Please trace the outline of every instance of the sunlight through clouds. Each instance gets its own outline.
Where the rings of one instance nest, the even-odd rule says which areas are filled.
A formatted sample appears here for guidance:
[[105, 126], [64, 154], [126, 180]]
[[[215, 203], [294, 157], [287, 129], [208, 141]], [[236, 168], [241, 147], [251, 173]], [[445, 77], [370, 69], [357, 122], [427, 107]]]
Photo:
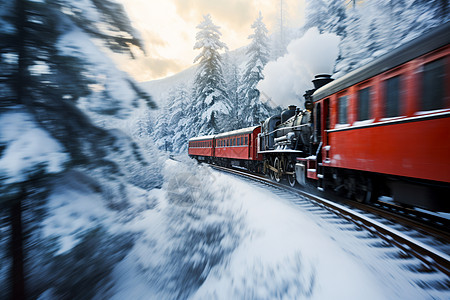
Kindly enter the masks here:
[[[146, 81], [161, 78], [172, 75], [191, 66], [197, 53], [193, 48], [195, 41], [196, 27], [202, 19], [203, 15], [210, 13], [214, 23], [221, 27], [222, 41], [226, 43], [229, 49], [233, 50], [248, 44], [248, 36], [252, 31], [250, 26], [261, 10], [270, 35], [279, 22], [279, 15], [280, 1], [270, 0], [172, 0], [161, 1], [157, 0], [118, 0], [125, 8], [134, 26], [140, 33], [144, 42], [146, 54], [139, 52], [134, 53], [137, 59], [133, 61], [118, 61], [122, 68], [140, 81]], [[284, 0], [283, 5], [286, 16], [285, 25], [296, 27], [303, 23], [304, 1]]]

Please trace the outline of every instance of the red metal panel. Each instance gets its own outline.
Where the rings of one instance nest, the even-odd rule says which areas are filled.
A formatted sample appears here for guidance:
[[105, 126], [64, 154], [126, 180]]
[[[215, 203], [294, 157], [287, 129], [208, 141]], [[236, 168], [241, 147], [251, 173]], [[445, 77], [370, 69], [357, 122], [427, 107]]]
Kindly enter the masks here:
[[254, 160], [262, 160], [262, 155], [259, 155], [258, 153], [257, 144], [258, 134], [261, 133], [261, 126], [257, 126], [250, 135], [249, 138], [250, 148], [249, 150], [251, 154], [249, 158], [249, 159]]
[[[353, 86], [348, 87], [328, 97], [330, 104], [330, 121], [332, 130], [326, 131], [324, 125], [322, 135], [324, 145], [322, 152], [324, 160], [322, 165], [388, 174], [432, 180], [450, 182], [450, 75], [450, 48], [448, 45], [368, 79]], [[446, 60], [444, 109], [427, 112], [418, 112], [421, 95], [422, 69], [424, 64], [442, 58]], [[385, 119], [385, 80], [398, 75], [402, 75], [400, 106], [399, 117]], [[370, 119], [366, 123], [374, 122], [372, 124], [363, 124], [356, 122], [357, 105], [356, 101], [358, 88], [373, 87], [373, 92], [370, 105], [371, 111]], [[350, 95], [348, 116], [349, 124], [344, 126], [337, 125], [338, 107], [337, 97], [344, 93]], [[327, 113], [323, 109], [323, 117]], [[321, 124], [325, 125], [324, 118]], [[318, 101], [323, 103], [325, 99]]]
[[216, 148], [216, 157], [228, 158], [241, 159], [249, 159], [248, 154], [248, 147], [247, 145], [244, 145], [240, 146], [228, 146]]
[[207, 140], [202, 140], [190, 141], [189, 146], [188, 153], [189, 155], [198, 156], [207, 156], [209, 157], [214, 155], [213, 139], [205, 139]]
[[[376, 123], [371, 126], [366, 126], [355, 129], [349, 128], [329, 131], [329, 161], [324, 161], [323, 165], [328, 166], [360, 170], [388, 174], [426, 179], [446, 182], [450, 182], [450, 114], [440, 113], [441, 117], [434, 118], [430, 116], [408, 118], [383, 125]], [[325, 158], [328, 148], [324, 146], [323, 153]]]

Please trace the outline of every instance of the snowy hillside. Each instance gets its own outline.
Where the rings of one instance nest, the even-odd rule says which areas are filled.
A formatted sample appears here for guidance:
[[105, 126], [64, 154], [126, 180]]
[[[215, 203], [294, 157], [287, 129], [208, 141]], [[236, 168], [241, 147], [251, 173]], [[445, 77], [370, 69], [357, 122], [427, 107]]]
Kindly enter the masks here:
[[[167, 102], [169, 98], [169, 91], [174, 89], [174, 87], [181, 86], [192, 86], [196, 71], [197, 71], [197, 65], [192, 66], [178, 73], [168, 77], [160, 79], [143, 82], [140, 83], [140, 86], [148, 92], [149, 92], [160, 107], [164, 107], [164, 106], [169, 104]], [[237, 65], [242, 67], [245, 62], [245, 56], [246, 46], [238, 49], [227, 52], [228, 57], [227, 59], [231, 60]]]

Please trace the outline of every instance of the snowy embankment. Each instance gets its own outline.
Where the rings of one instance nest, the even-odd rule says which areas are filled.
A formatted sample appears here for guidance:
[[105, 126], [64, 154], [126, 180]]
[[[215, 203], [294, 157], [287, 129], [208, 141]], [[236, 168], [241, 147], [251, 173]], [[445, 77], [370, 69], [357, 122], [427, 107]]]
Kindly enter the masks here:
[[114, 275], [116, 283], [113, 294], [117, 300], [127, 296], [136, 299], [184, 298], [203, 299], [271, 299], [277, 298], [292, 299], [299, 298], [322, 299], [379, 299], [386, 298], [374, 275], [358, 265], [316, 222], [291, 204], [273, 194], [227, 175], [221, 174], [204, 166], [197, 166], [190, 162], [167, 161], [165, 169], [165, 185], [156, 194], [153, 190], [154, 208], [143, 210], [125, 225], [126, 230], [142, 233], [126, 258], [115, 268]]
[[[52, 241], [56, 269], [50, 268], [53, 286], [41, 294], [41, 299], [51, 299], [65, 288], [69, 291], [74, 288], [72, 279], [77, 279], [84, 295], [107, 297], [111, 299], [364, 299], [391, 299], [410, 298], [426, 299], [431, 296], [416, 283], [418, 278], [405, 267], [388, 259], [384, 249], [370, 244], [375, 242], [363, 232], [355, 234], [327, 221], [268, 190], [214, 170], [189, 159], [181, 158], [182, 161], [167, 160], [162, 171], [164, 182], [161, 188], [148, 190], [128, 187], [129, 203], [120, 210], [111, 210], [98, 194], [87, 188], [76, 178], [66, 182], [60, 181], [61, 187], [50, 196], [48, 206], [52, 212], [41, 225], [44, 241]], [[82, 253], [86, 261], [73, 260]], [[36, 256], [36, 265], [45, 259]], [[68, 281], [59, 282], [59, 276], [64, 276]], [[89, 246], [94, 241], [95, 247]]]

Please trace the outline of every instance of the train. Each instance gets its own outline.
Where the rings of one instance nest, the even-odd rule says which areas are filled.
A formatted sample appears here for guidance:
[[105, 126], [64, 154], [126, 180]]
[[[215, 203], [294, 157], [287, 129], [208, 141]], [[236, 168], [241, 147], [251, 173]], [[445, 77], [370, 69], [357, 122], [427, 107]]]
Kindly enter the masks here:
[[320, 189], [342, 194], [357, 201], [367, 203], [376, 201], [382, 196], [387, 196], [400, 205], [450, 213], [450, 33], [450, 22], [412, 41], [335, 80], [328, 74], [317, 74], [313, 80], [314, 88], [305, 92], [303, 109], [293, 105], [279, 115], [275, 115], [255, 126], [209, 136], [199, 136], [189, 140], [188, 155], [200, 161], [225, 166], [239, 166], [268, 176], [278, 182], [285, 178], [291, 185], [312, 185]]

